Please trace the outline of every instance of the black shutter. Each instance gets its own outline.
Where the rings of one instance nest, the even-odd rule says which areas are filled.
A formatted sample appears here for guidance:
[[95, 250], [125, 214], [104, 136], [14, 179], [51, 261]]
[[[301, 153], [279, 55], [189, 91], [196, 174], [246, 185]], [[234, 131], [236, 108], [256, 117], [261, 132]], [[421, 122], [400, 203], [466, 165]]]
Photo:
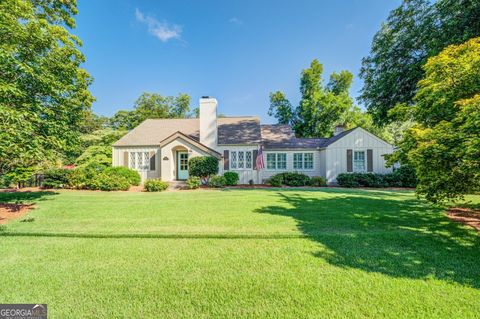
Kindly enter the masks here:
[[252, 157], [253, 165], [253, 169], [256, 170], [257, 170], [257, 165], [256, 161], [258, 154], [258, 150], [253, 150]]
[[373, 172], [373, 150], [371, 149], [367, 149], [367, 172]]
[[155, 151], [151, 151], [150, 154], [150, 169], [151, 171], [155, 171], [156, 163], [156, 158]]
[[353, 172], [353, 153], [352, 149], [347, 149], [347, 172]]
[[224, 156], [223, 154], [224, 164], [224, 171], [228, 171], [229, 169], [229, 152], [228, 150], [224, 150]]

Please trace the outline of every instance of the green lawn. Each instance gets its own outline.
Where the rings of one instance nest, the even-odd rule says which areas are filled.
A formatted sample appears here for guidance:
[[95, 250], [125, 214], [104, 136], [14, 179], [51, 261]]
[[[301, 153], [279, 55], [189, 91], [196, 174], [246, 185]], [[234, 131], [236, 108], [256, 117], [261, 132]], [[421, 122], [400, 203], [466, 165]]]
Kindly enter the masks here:
[[13, 221], [0, 231], [0, 303], [48, 303], [51, 318], [166, 318], [189, 317], [301, 318], [310, 317], [335, 318], [480, 318], [480, 237], [476, 231], [449, 221], [440, 208], [418, 201], [411, 192], [326, 189], [321, 191], [295, 190], [239, 190], [150, 193], [126, 193], [74, 192], [15, 194], [0, 193], [0, 202], [22, 200], [36, 203], [38, 208], [28, 214], [34, 222]]

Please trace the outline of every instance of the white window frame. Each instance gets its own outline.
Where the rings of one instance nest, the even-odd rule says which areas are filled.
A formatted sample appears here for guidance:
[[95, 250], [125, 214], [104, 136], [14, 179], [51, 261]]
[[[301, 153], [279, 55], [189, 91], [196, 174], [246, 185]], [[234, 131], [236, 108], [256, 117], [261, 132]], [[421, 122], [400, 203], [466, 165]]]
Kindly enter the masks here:
[[302, 153], [294, 153], [293, 156], [293, 169], [296, 170], [303, 170], [304, 166], [304, 159], [303, 161], [304, 154]]
[[[353, 172], [356, 172], [361, 173], [366, 172], [366, 151], [364, 150], [355, 150], [353, 151], [353, 155], [352, 164]], [[357, 155], [362, 154], [363, 154], [363, 159], [356, 159]], [[358, 168], [358, 164], [363, 162], [363, 168]]]
[[[251, 150], [230, 150], [229, 153], [230, 153], [229, 168], [231, 170], [235, 170], [239, 171], [244, 170], [252, 170], [253, 168], [253, 151]], [[250, 161], [246, 160], [250, 159]]]
[[[287, 171], [288, 169], [288, 153], [282, 152], [278, 152], [280, 153], [266, 153], [266, 160], [267, 164], [266, 169], [270, 171]], [[271, 158], [273, 155], [273, 161], [274, 167], [269, 167], [269, 157]], [[285, 164], [285, 166], [284, 167], [280, 167], [280, 163]], [[279, 158], [283, 157], [284, 155], [284, 161]]]
[[[308, 153], [303, 153], [303, 168], [305, 171], [309, 171], [314, 170], [315, 165], [315, 161], [314, 154], [313, 152], [306, 152]], [[311, 167], [307, 167], [307, 156], [307, 154], [309, 158], [311, 155], [311, 163]], [[308, 161], [309, 164], [310, 162], [310, 161]]]
[[135, 151], [133, 152], [129, 152], [129, 168], [132, 169], [139, 171], [149, 171], [150, 169], [150, 155], [148, 151]]

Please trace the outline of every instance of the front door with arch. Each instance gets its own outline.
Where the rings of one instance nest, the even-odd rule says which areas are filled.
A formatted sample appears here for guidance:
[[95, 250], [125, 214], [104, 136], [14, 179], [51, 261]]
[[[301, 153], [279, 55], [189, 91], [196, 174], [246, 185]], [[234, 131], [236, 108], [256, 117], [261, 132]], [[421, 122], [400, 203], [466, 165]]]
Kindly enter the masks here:
[[177, 180], [187, 180], [189, 176], [188, 173], [188, 152], [186, 151], [177, 151]]

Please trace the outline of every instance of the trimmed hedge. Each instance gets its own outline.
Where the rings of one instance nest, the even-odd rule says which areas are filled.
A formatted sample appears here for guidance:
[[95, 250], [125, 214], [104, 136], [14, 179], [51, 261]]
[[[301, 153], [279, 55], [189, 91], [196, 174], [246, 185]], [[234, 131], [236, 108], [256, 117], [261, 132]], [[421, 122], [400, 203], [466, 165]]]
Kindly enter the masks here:
[[239, 174], [236, 172], [225, 172], [223, 176], [225, 177], [227, 187], [228, 186], [234, 186], [238, 184], [239, 178]]
[[310, 186], [317, 187], [323, 187], [327, 186], [327, 184], [325, 178], [319, 176], [315, 176], [310, 179]]
[[218, 159], [214, 157], [210, 156], [197, 156], [199, 157], [194, 157], [189, 160], [188, 164], [189, 176], [196, 176], [202, 179], [202, 183], [206, 183], [211, 175], [215, 175], [218, 174]]
[[168, 183], [157, 179], [149, 179], [145, 181], [144, 186], [144, 190], [148, 192], [156, 192], [163, 191], [167, 189], [169, 185]]
[[217, 188], [221, 188], [226, 186], [226, 178], [223, 176], [218, 175], [214, 175], [209, 179], [208, 184], [209, 187]]
[[305, 186], [310, 185], [310, 181], [311, 181], [310, 177], [306, 175], [301, 173], [289, 172], [284, 172], [286, 173], [281, 173], [274, 175], [267, 180], [267, 184], [276, 187], [280, 187], [283, 185], [295, 187]]
[[120, 190], [128, 190], [131, 185], [140, 185], [140, 176], [136, 171], [123, 167], [110, 167], [106, 168], [98, 163], [92, 163], [75, 169], [70, 172], [68, 181], [69, 187], [78, 189], [99, 190], [109, 191]]
[[110, 174], [103, 172], [96, 177], [89, 185], [90, 189], [94, 190], [111, 191], [126, 191], [130, 188], [130, 184], [126, 177], [114, 174]]
[[361, 187], [382, 188], [387, 187], [405, 187], [412, 188], [416, 187], [417, 182], [414, 170], [407, 166], [403, 166], [390, 174], [362, 173], [342, 173], [337, 176], [337, 183], [342, 187], [346, 187], [350, 188]]

